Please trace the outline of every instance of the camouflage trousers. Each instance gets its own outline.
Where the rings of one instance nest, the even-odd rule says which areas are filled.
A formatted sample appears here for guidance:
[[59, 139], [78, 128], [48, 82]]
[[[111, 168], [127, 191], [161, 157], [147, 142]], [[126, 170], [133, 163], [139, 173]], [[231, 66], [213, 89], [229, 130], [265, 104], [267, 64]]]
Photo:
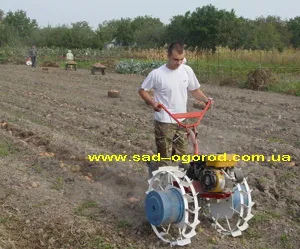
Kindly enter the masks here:
[[157, 154], [159, 153], [162, 160], [158, 162], [150, 162], [148, 165], [149, 171], [149, 175], [151, 176], [150, 172], [157, 169], [162, 166], [166, 166], [177, 165], [178, 167], [178, 161], [174, 164], [171, 160], [172, 155], [182, 155], [187, 154], [188, 143], [187, 138], [186, 129], [182, 128], [178, 124], [164, 123], [155, 120], [154, 124], [155, 128], [155, 139], [157, 150]]

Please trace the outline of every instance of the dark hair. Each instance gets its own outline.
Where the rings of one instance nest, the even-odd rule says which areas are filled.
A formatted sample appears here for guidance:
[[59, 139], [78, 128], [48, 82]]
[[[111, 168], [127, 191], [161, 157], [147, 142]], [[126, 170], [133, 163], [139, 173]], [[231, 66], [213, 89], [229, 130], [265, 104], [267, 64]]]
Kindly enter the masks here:
[[168, 55], [170, 56], [172, 54], [173, 50], [174, 50], [180, 54], [182, 54], [184, 50], [184, 46], [185, 47], [183, 42], [181, 41], [177, 41], [172, 43], [171, 43], [168, 48]]

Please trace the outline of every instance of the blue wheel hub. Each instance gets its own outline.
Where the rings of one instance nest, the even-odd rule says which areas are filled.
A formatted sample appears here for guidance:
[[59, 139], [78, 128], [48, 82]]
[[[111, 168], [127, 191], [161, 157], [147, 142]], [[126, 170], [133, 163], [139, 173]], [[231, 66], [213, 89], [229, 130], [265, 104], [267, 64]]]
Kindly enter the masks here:
[[184, 200], [179, 190], [175, 188], [173, 188], [163, 191], [156, 191], [154, 190], [148, 193], [145, 202], [145, 208], [147, 219], [149, 223], [155, 226], [166, 225], [170, 224], [179, 223], [183, 219], [184, 215]]
[[[234, 209], [239, 211], [241, 207], [241, 200], [240, 193], [238, 189], [239, 188], [235, 188], [234, 193], [232, 198], [233, 206]], [[249, 199], [248, 201], [248, 197], [247, 195], [242, 193], [242, 194], [244, 198], [244, 205], [245, 203], [248, 207]], [[241, 189], [246, 192], [246, 190], [245, 185], [244, 187], [242, 184]]]

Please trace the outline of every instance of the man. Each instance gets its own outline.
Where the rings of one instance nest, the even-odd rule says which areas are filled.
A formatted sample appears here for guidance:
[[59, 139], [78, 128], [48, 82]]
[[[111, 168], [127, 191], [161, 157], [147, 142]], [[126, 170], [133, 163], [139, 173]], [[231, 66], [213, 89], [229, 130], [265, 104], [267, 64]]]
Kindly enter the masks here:
[[70, 65], [71, 70], [72, 69], [74, 65], [74, 69], [77, 70], [77, 65], [75, 61], [74, 60], [74, 55], [73, 55], [71, 50], [68, 50], [68, 53], [66, 55], [66, 62], [65, 69], [68, 70]]
[[[187, 108], [188, 90], [198, 100], [208, 103], [209, 100], [200, 89], [200, 85], [191, 67], [183, 64], [185, 57], [184, 44], [180, 42], [173, 42], [168, 49], [168, 62], [162, 66], [149, 73], [149, 74], [142, 84], [138, 92], [143, 100], [155, 110], [155, 136], [157, 151], [161, 156], [163, 158], [171, 158], [173, 150], [176, 155], [182, 155], [187, 154], [187, 146], [186, 131], [177, 124], [159, 105], [162, 104], [172, 113], [187, 113]], [[148, 163], [149, 171], [149, 176], [152, 176], [152, 171], [157, 169], [160, 165], [169, 165], [168, 161], [163, 161], [155, 165], [153, 162]], [[154, 93], [154, 99], [149, 95], [148, 91], [153, 89]]]
[[29, 52], [29, 56], [31, 59], [32, 64], [31, 66], [32, 68], [36, 68], [36, 64], [37, 50], [35, 45], [34, 45], [30, 48]]
[[66, 57], [67, 62], [73, 61], [74, 59], [74, 55], [73, 55], [71, 50], [68, 50], [68, 54], [67, 52]]

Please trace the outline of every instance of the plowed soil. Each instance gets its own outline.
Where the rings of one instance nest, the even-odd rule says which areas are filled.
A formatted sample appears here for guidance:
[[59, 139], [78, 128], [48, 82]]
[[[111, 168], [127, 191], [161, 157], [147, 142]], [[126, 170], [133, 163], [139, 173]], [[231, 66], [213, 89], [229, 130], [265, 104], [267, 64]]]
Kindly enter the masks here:
[[[157, 239], [146, 220], [143, 203], [147, 186], [147, 170], [145, 163], [127, 162], [105, 162], [92, 163], [86, 160], [87, 154], [143, 154], [155, 152], [152, 109], [141, 100], [137, 92], [144, 77], [111, 73], [91, 75], [90, 71], [81, 69], [75, 72], [68, 72], [60, 68], [34, 69], [24, 66], [0, 65], [0, 248], [20, 248], [24, 249], [53, 248], [73, 249], [108, 248], [169, 248]], [[250, 228], [237, 238], [220, 236], [210, 225], [207, 219], [202, 219], [197, 229], [197, 234], [187, 248], [300, 248], [300, 175], [299, 171], [300, 151], [300, 97], [203, 84], [202, 89], [206, 94], [214, 98], [215, 104], [204, 118], [198, 128], [201, 153], [214, 153], [221, 152], [245, 154], [282, 155], [290, 155], [293, 162], [240, 162], [239, 165], [248, 177], [248, 182], [253, 190], [252, 194], [255, 204], [253, 208], [254, 218], [249, 222]], [[108, 98], [107, 93], [111, 89], [120, 90], [120, 98]], [[191, 96], [189, 102], [189, 111], [195, 111]]]

